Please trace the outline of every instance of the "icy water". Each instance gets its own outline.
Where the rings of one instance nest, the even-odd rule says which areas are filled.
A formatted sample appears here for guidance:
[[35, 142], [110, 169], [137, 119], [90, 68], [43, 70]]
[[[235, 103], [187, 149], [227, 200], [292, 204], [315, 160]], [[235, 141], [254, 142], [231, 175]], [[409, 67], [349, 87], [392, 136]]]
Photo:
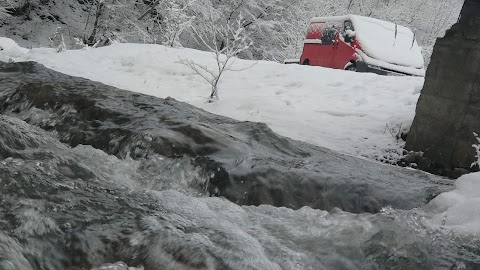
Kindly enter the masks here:
[[213, 115], [182, 103], [129, 93], [86, 80], [65, 76], [32, 63], [0, 64], [0, 269], [127, 269], [127, 265], [139, 269], [464, 269], [480, 269], [480, 237], [473, 235], [461, 237], [444, 229], [441, 223], [432, 225], [428, 220], [436, 213], [427, 203], [436, 195], [452, 188], [449, 181], [422, 173], [343, 156], [328, 150], [280, 137], [261, 124], [240, 122]]

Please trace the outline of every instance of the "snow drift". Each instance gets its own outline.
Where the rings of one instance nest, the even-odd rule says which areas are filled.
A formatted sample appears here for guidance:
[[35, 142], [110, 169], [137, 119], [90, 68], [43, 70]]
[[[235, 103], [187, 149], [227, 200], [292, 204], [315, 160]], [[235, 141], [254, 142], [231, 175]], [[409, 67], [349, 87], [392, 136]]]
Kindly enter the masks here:
[[455, 184], [455, 190], [441, 194], [430, 203], [429, 208], [436, 213], [430, 224], [443, 224], [443, 228], [465, 235], [473, 234], [480, 235], [480, 173], [473, 173], [460, 177]]
[[0, 37], [0, 61], [4, 61], [7, 62], [12, 58], [20, 57], [29, 52], [29, 50], [21, 47], [17, 45], [14, 41], [8, 38], [2, 37]]

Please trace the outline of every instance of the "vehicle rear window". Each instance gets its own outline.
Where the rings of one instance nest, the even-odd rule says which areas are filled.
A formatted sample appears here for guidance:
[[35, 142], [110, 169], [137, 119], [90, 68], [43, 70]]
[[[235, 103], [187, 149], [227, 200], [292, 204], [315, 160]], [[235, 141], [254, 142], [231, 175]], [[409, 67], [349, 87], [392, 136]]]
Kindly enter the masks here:
[[322, 38], [321, 36], [322, 44], [325, 45], [329, 45], [333, 44], [336, 34], [338, 33], [342, 30], [343, 26], [343, 22], [335, 21], [331, 21], [333, 22], [327, 22], [324, 24], [324, 28], [322, 32]]
[[307, 39], [321, 39], [322, 33], [325, 23], [321, 22], [317, 23], [317, 22], [315, 23], [311, 23], [307, 31]]

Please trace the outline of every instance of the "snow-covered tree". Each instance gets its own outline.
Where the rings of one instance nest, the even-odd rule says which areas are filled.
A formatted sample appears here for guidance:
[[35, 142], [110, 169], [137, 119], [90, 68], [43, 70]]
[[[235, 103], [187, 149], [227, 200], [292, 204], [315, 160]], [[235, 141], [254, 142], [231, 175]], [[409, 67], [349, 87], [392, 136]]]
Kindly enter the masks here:
[[85, 0], [89, 2], [88, 15], [85, 23], [84, 36], [84, 42], [90, 46], [97, 45], [106, 45], [115, 40], [122, 42], [134, 42], [155, 43], [155, 34], [150, 31], [149, 25], [138, 20], [141, 13], [148, 8], [148, 5], [136, 0]]
[[159, 40], [161, 44], [172, 47], [181, 47], [182, 43], [180, 39], [182, 34], [186, 31], [191, 31], [192, 24], [197, 16], [196, 10], [198, 9], [197, 0], [164, 0], [155, 6], [155, 15], [150, 18], [151, 25], [158, 28], [159, 36]]
[[67, 48], [66, 43], [65, 45], [64, 35], [62, 27], [58, 26], [57, 25], [56, 30], [52, 36], [50, 37], [49, 38], [51, 43], [50, 46], [56, 48], [57, 52], [62, 52], [66, 50]]

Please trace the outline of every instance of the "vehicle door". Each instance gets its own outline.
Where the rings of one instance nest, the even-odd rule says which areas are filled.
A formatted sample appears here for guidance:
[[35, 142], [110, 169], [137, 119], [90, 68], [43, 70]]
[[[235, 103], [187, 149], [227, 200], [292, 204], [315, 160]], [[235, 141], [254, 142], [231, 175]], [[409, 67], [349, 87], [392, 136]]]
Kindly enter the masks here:
[[322, 60], [323, 66], [333, 68], [335, 67], [335, 62], [338, 45], [338, 42], [337, 42], [339, 34], [342, 28], [342, 21], [331, 21], [325, 23], [324, 29], [322, 33], [322, 46], [323, 44], [322, 53]]
[[343, 69], [347, 66], [349, 62], [356, 59], [355, 54], [354, 42], [355, 38], [353, 25], [351, 21], [348, 20], [343, 22], [342, 28], [340, 32], [336, 35], [335, 40], [335, 51], [333, 54], [333, 58], [331, 64], [333, 68], [339, 69]]

